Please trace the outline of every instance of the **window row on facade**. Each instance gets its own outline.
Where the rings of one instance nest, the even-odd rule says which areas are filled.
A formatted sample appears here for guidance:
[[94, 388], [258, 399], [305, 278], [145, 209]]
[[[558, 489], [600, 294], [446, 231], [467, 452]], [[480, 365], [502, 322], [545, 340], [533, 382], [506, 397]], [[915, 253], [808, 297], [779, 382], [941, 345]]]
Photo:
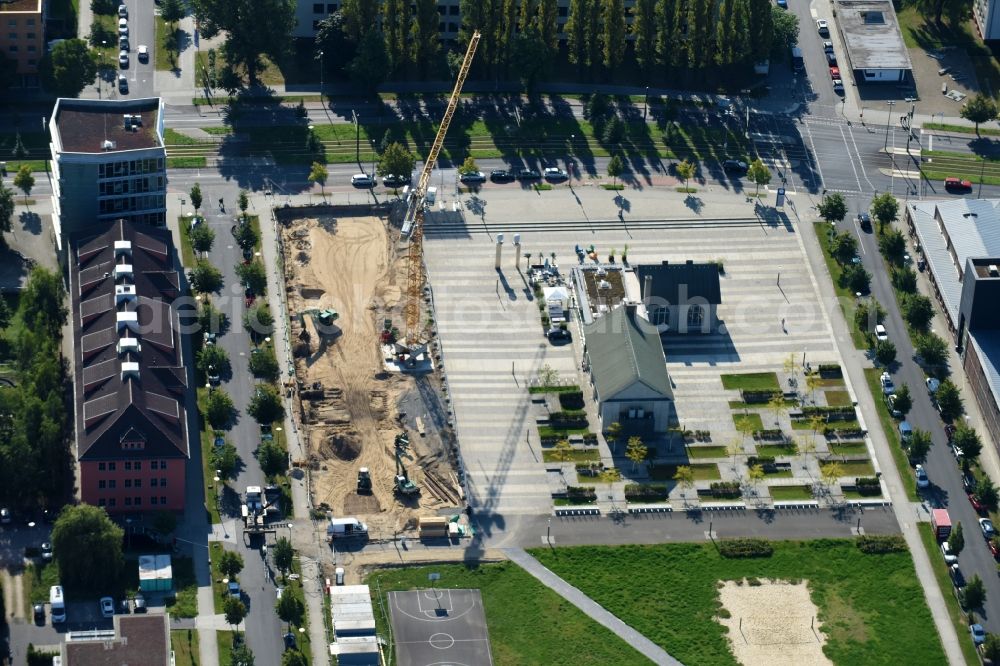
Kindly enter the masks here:
[[[168, 469], [168, 462], [165, 460], [149, 460], [149, 469], [154, 471], [158, 470], [165, 471]], [[127, 471], [141, 471], [143, 467], [143, 461], [123, 461], [123, 469]], [[117, 471], [117, 461], [111, 461], [109, 462], [98, 462], [98, 471]]]
[[[117, 489], [117, 479], [102, 479], [98, 481], [98, 489]], [[142, 488], [142, 478], [136, 478], [134, 479], [123, 479], [123, 488]], [[167, 486], [167, 477], [154, 477], [149, 479], [149, 486], [162, 488]]]
[[127, 194], [131, 192], [138, 193], [143, 193], [151, 191], [164, 191], [164, 176], [157, 176], [155, 182], [152, 177], [142, 178], [134, 178], [130, 180], [99, 181], [99, 196], [105, 196]]
[[[140, 496], [125, 497], [123, 502], [124, 506], [131, 507], [133, 506], [138, 507], [143, 505], [143, 498]], [[151, 496], [148, 498], [150, 506], [165, 506], [168, 504], [166, 496]], [[98, 498], [98, 507], [113, 508], [118, 504], [116, 498]]]
[[164, 171], [164, 160], [161, 156], [160, 158], [153, 158], [136, 160], [102, 163], [98, 165], [98, 178], [110, 178], [134, 175]]
[[147, 195], [145, 196], [133, 196], [114, 199], [103, 199], [99, 200], [99, 214], [106, 214], [161, 208], [165, 206], [165, 195]]

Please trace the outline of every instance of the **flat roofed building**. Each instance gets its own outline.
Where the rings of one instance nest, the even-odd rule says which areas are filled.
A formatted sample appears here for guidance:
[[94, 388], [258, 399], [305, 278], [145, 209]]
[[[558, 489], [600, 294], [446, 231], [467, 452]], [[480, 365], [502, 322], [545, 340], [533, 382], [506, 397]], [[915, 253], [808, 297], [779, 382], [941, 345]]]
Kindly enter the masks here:
[[63, 666], [129, 666], [133, 665], [154, 666], [170, 666], [173, 662], [169, 638], [169, 614], [114, 615], [114, 631], [96, 630], [68, 633], [60, 648], [59, 662]]
[[163, 138], [163, 104], [160, 98], [125, 100], [91, 100], [60, 98], [56, 103], [49, 126], [53, 177], [53, 221], [60, 258], [66, 241], [71, 235], [100, 221], [123, 219], [140, 224], [163, 226], [166, 220], [166, 156]]
[[972, 11], [975, 22], [980, 35], [984, 41], [992, 41], [1000, 39], [1000, 0], [973, 0], [972, 7]]
[[17, 76], [14, 86], [32, 88], [39, 87], [38, 64], [45, 52], [45, 0], [0, 0], [0, 52], [15, 63]]
[[908, 52], [901, 33], [894, 7], [890, 0], [837, 0], [836, 5], [836, 23], [841, 33], [856, 83], [875, 83], [907, 81], [911, 78], [912, 66]]

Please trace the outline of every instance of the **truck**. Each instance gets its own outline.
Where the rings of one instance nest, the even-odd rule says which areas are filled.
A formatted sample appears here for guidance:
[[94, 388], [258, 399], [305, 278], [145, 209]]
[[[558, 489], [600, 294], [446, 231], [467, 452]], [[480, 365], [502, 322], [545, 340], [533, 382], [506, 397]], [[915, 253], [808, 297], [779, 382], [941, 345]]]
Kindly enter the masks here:
[[246, 529], [260, 529], [264, 528], [265, 516], [262, 487], [258, 486], [247, 486], [246, 489], [244, 502], [241, 508], [241, 513]]
[[791, 63], [794, 71], [802, 71], [804, 68], [804, 60], [801, 48], [794, 46], [791, 49]]
[[334, 539], [354, 537], [363, 537], [367, 536], [368, 530], [367, 525], [354, 517], [338, 518], [331, 517], [327, 529], [327, 541], [331, 543]]
[[941, 541], [947, 539], [951, 533], [952, 527], [952, 523], [947, 509], [933, 509], [931, 512], [931, 520], [932, 528], [938, 540]]

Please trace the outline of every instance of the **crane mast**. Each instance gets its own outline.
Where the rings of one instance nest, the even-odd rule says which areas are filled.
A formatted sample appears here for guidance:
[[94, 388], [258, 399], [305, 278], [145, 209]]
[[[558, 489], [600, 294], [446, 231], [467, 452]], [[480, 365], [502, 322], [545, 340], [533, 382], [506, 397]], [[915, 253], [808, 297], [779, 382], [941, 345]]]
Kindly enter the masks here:
[[460, 100], [460, 95], [480, 39], [480, 33], [477, 29], [472, 35], [445, 112], [434, 141], [427, 156], [417, 184], [408, 198], [408, 205], [402, 229], [402, 236], [409, 239], [408, 252], [408, 271], [405, 310], [407, 345], [412, 349], [417, 342], [420, 330], [420, 306], [423, 283], [422, 231], [426, 196], [432, 172], [435, 166], [449, 126]]

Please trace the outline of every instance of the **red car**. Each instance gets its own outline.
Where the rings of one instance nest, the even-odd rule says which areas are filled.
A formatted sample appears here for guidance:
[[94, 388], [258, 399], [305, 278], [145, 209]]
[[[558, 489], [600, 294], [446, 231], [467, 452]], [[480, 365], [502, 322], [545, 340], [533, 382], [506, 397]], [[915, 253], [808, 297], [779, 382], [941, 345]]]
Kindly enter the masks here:
[[966, 192], [971, 191], [973, 186], [972, 182], [968, 180], [964, 180], [954, 177], [945, 178], [944, 185], [945, 189], [951, 191], [961, 191]]
[[974, 509], [978, 513], [985, 516], [985, 506], [979, 502], [975, 495], [970, 493], [968, 494], [968, 498]]
[[987, 540], [987, 544], [994, 559], [1000, 559], [1000, 548], [995, 541], [991, 539], [992, 540]]
[[841, 79], [840, 70], [839, 72], [839, 67], [830, 67], [830, 71], [831, 79]]

